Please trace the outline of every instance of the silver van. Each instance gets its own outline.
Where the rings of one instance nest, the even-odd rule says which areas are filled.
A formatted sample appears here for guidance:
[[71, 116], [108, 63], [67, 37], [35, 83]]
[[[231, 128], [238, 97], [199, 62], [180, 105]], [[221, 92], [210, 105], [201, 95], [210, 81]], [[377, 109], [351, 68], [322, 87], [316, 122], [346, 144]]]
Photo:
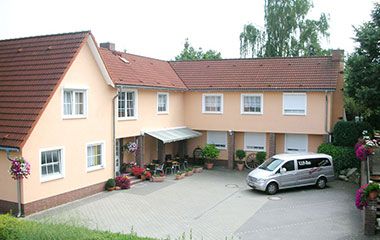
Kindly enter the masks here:
[[327, 182], [335, 179], [332, 157], [326, 154], [306, 153], [299, 153], [295, 154], [282, 154], [276, 155], [268, 159], [258, 167], [249, 173], [246, 180], [248, 185], [254, 189], [265, 191], [272, 196], [274, 194], [280, 189], [310, 185], [315, 185], [319, 188], [325, 188]]

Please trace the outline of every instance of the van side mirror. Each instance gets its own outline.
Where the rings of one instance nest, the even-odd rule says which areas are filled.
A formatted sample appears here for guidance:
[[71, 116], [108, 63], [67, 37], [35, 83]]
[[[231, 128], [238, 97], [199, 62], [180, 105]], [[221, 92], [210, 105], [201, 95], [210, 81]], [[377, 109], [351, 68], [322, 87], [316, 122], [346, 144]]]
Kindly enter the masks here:
[[282, 174], [286, 173], [287, 169], [285, 168], [280, 168], [280, 173]]

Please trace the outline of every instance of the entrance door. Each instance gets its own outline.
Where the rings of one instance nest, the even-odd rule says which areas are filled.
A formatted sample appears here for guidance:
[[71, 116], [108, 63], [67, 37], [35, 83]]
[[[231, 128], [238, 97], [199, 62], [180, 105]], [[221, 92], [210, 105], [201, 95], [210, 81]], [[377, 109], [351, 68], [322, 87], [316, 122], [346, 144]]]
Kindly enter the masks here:
[[120, 164], [121, 166], [120, 161], [120, 139], [116, 139], [115, 150], [115, 172], [116, 176], [120, 175]]

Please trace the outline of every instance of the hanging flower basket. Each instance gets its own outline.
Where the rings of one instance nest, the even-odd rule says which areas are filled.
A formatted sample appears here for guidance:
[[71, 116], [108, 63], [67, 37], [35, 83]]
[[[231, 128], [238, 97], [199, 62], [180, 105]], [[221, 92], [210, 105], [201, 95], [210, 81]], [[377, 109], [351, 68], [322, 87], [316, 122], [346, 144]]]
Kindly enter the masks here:
[[135, 153], [138, 149], [138, 144], [135, 142], [130, 142], [126, 144], [125, 147], [129, 153]]
[[28, 161], [27, 161], [22, 157], [16, 157], [15, 159], [11, 160], [11, 165], [9, 171], [9, 172], [13, 179], [18, 180], [16, 179], [20, 179], [27, 178], [30, 174], [30, 165]]

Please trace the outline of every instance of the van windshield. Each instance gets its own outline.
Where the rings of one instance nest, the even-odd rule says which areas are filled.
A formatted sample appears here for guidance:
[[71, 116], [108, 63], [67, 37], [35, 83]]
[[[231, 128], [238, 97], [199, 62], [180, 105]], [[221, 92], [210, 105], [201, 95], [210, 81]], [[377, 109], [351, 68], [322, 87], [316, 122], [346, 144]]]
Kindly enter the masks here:
[[284, 162], [284, 161], [279, 159], [273, 158], [269, 158], [271, 159], [266, 160], [259, 168], [264, 170], [271, 171], [275, 170], [280, 164]]

